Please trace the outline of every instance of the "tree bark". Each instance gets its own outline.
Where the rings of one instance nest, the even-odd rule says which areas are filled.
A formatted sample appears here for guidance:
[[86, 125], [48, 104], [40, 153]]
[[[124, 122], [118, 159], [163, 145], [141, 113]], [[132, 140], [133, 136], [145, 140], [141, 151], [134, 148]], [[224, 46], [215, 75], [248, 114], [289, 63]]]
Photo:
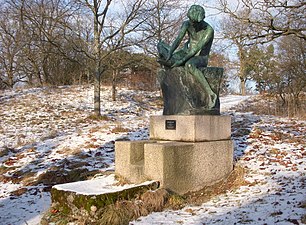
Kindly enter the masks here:
[[240, 79], [240, 85], [241, 95], [244, 96], [246, 95], [246, 84], [245, 79], [241, 78]]
[[98, 16], [97, 17], [98, 11], [97, 3], [98, 2], [94, 1], [96, 12], [95, 11], [94, 26], [94, 56], [95, 60], [94, 77], [94, 113], [96, 116], [100, 116], [101, 115], [100, 94], [100, 85], [101, 81], [100, 62], [100, 50], [99, 46], [100, 42], [99, 25]]
[[115, 101], [116, 101], [116, 84], [117, 72], [118, 74], [117, 70], [113, 70], [112, 77], [112, 100]]

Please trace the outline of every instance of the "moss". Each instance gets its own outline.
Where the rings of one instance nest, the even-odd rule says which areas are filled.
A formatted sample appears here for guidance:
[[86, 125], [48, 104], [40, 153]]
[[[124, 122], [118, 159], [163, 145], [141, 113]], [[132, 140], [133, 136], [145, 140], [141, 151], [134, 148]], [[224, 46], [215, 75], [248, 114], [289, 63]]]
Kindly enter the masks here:
[[[91, 207], [94, 206], [100, 209], [107, 206], [115, 203], [120, 200], [129, 200], [133, 199], [141, 194], [142, 194], [148, 190], [156, 189], [160, 186], [158, 182], [151, 183], [153, 184], [143, 186], [135, 187], [118, 192], [109, 193], [98, 195], [83, 195], [71, 192], [64, 191], [55, 189], [57, 188], [52, 188], [51, 193], [51, 198], [53, 203], [58, 203], [55, 208], [61, 212], [62, 214], [67, 215], [71, 214], [74, 208], [80, 209], [84, 209], [89, 215], [91, 212]], [[73, 201], [71, 202], [68, 201], [69, 196], [73, 196]]]

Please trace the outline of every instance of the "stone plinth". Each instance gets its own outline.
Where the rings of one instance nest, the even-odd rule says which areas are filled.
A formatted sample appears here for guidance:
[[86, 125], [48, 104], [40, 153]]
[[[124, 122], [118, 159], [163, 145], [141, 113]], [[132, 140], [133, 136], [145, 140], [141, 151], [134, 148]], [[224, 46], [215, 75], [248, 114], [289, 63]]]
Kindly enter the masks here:
[[115, 144], [115, 172], [131, 182], [140, 183], [146, 180], [155, 180], [159, 181], [162, 187], [180, 194], [199, 190], [206, 186], [211, 185], [224, 179], [230, 174], [233, 168], [233, 144], [230, 139], [231, 133], [231, 120], [230, 116], [203, 115], [189, 115], [185, 116], [179, 115], [169, 115], [165, 116], [152, 116], [150, 122], [150, 140], [146, 141], [117, 141]]
[[[219, 140], [226, 140], [230, 139], [231, 133], [231, 116], [199, 115], [190, 115], [186, 116], [178, 115], [169, 115], [167, 116], [151, 116], [150, 121], [150, 139], [157, 140], [185, 141], [192, 142], [210, 141]], [[173, 126], [171, 128], [171, 122]]]

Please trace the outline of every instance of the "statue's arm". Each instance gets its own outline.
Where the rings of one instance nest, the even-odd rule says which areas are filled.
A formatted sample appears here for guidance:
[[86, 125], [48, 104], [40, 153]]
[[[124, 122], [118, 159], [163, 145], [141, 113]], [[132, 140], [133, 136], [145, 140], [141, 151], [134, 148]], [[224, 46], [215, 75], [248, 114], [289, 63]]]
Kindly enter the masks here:
[[171, 46], [169, 52], [168, 61], [171, 58], [173, 53], [178, 47], [182, 41], [184, 37], [186, 34], [188, 27], [188, 23], [186, 20], [182, 25], [178, 35], [177, 37]]
[[189, 59], [193, 57], [199, 52], [203, 49], [204, 49], [207, 44], [212, 40], [214, 36], [214, 32], [213, 28], [209, 26], [206, 31], [199, 39], [197, 44], [191, 48], [185, 56], [180, 60], [174, 63], [172, 67], [175, 67], [184, 65]]

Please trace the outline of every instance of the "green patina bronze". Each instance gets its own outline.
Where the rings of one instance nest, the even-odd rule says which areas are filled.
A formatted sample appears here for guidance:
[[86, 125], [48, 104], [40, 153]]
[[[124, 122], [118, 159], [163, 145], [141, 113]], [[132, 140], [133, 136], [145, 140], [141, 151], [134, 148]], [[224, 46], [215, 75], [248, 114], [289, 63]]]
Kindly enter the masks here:
[[[204, 8], [198, 5], [192, 5], [188, 11], [188, 20], [183, 23], [178, 35], [172, 45], [169, 45], [162, 41], [159, 42], [157, 47], [159, 55], [158, 61], [164, 69], [159, 74], [161, 84], [164, 97], [164, 114], [168, 115], [175, 114], [220, 114], [220, 106], [218, 96], [220, 94], [213, 90], [219, 90], [222, 74], [220, 78], [220, 68], [217, 68], [217, 85], [208, 82], [208, 80], [203, 70], [208, 64], [209, 53], [211, 48], [214, 36], [214, 30], [209, 24], [204, 21], [205, 16], [205, 12]], [[182, 82], [180, 78], [173, 87], [169, 88], [169, 81], [166, 86], [163, 82], [167, 81], [167, 74], [170, 75], [175, 67], [184, 67], [185, 75], [183, 74], [181, 69], [177, 76], [181, 76], [190, 75], [191, 79], [183, 79], [189, 83]], [[183, 91], [184, 95], [179, 101], [184, 102], [180, 105], [186, 105], [179, 110], [174, 106], [178, 103], [166, 98], [173, 97], [178, 97], [168, 93], [170, 88], [174, 94], [176, 88], [179, 92], [183, 92], [179, 89], [187, 89], [191, 90], [194, 82], [196, 86], [196, 90], [200, 93], [194, 93], [194, 91]], [[178, 50], [178, 48], [186, 35], [188, 35], [188, 39], [183, 48]], [[209, 76], [214, 73], [211, 69], [209, 72]]]

